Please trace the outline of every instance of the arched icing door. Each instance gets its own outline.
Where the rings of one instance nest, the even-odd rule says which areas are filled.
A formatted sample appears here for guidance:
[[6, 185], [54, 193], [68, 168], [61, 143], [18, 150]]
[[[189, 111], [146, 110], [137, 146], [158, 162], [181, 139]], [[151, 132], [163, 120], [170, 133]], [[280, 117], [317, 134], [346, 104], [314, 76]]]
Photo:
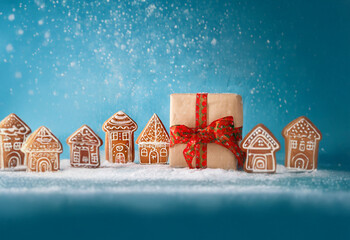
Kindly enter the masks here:
[[37, 171], [39, 172], [43, 172], [52, 171], [52, 167], [51, 164], [47, 158], [40, 158], [37, 163]]

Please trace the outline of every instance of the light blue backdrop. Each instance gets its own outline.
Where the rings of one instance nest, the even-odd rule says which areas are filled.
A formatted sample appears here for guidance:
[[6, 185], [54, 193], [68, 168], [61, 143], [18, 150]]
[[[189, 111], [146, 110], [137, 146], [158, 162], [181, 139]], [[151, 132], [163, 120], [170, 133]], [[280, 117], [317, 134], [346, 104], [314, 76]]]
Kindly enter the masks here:
[[[83, 124], [88, 124], [103, 138], [101, 127], [104, 121], [118, 110], [123, 110], [140, 125], [136, 137], [155, 111], [169, 127], [169, 97], [170, 93], [229, 92], [241, 94], [244, 100], [244, 134], [257, 124], [265, 123], [283, 144], [281, 131], [286, 124], [301, 115], [307, 115], [323, 133], [319, 156], [320, 167], [331, 167], [342, 168], [348, 166], [349, 153], [348, 149], [349, 121], [350, 33], [349, 1], [344, 0], [332, 1], [208, 1], [102, 1], [20, 1], [2, 0], [0, 6], [0, 119], [15, 111], [34, 130], [42, 125], [49, 127], [62, 142], [76, 129]], [[63, 158], [68, 158], [68, 147], [64, 142]], [[283, 149], [278, 153], [278, 162], [283, 163]]]

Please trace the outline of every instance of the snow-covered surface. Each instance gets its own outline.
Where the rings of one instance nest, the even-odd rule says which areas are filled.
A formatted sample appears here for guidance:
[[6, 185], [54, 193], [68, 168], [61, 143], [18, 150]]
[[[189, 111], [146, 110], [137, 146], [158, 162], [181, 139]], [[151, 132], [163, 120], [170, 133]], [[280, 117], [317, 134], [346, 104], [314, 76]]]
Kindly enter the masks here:
[[50, 173], [27, 173], [24, 168], [19, 168], [0, 172], [0, 194], [35, 193], [75, 194], [114, 193], [122, 194], [135, 193], [150, 193], [165, 194], [169, 193], [198, 194], [226, 194], [231, 195], [255, 193], [284, 194], [289, 193], [295, 195], [305, 196], [310, 195], [325, 195], [330, 196], [335, 195], [350, 198], [350, 173], [346, 172], [327, 170], [320, 170], [312, 172], [288, 172], [282, 165], [278, 165], [277, 174], [250, 174], [240, 171], [229, 171], [218, 169], [210, 169], [200, 170], [184, 168], [172, 168], [167, 165], [142, 165], [134, 163], [124, 164], [113, 164], [103, 161], [101, 167], [96, 169], [82, 168], [74, 168], [70, 166], [69, 159], [61, 160], [61, 171]]
[[[183, 239], [184, 233], [191, 239], [228, 239], [245, 237], [247, 232], [251, 231], [251, 226], [244, 223], [254, 220], [261, 223], [253, 228], [257, 230], [250, 233], [251, 239], [257, 239], [266, 227], [275, 226], [276, 232], [270, 239], [279, 239], [284, 229], [292, 224], [295, 228], [302, 229], [308, 224], [308, 235], [297, 231], [289, 234], [285, 239], [302, 239], [306, 236], [311, 236], [320, 239], [337, 231], [337, 239], [348, 239], [350, 233], [344, 225], [350, 218], [350, 173], [343, 171], [325, 170], [297, 173], [287, 172], [283, 166], [278, 165], [277, 174], [250, 174], [240, 171], [229, 171], [217, 169], [196, 170], [171, 168], [167, 165], [113, 164], [104, 161], [99, 169], [71, 168], [68, 159], [61, 161], [61, 171], [52, 173], [29, 173], [23, 168], [19, 168], [14, 171], [0, 171], [0, 230], [7, 232], [20, 224], [22, 230], [13, 239], [22, 239], [27, 236], [27, 232], [35, 232], [39, 225], [43, 234], [38, 239], [47, 239], [46, 235], [55, 232], [51, 239], [98, 239], [102, 236], [106, 239], [144, 239], [146, 234], [153, 239]], [[190, 229], [200, 229], [204, 224], [209, 227], [204, 231], [194, 231]], [[95, 226], [88, 231], [84, 230], [91, 222]], [[186, 231], [186, 226], [194, 226]], [[57, 230], [56, 226], [64, 226]]]

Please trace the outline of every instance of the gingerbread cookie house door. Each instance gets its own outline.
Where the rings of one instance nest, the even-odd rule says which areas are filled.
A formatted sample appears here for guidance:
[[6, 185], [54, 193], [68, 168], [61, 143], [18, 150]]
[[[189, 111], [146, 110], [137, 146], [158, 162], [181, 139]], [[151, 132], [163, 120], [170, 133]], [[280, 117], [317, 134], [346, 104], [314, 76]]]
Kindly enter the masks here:
[[80, 163], [85, 164], [89, 163], [90, 161], [89, 162], [89, 157], [90, 155], [87, 147], [82, 147], [80, 150]]
[[114, 145], [112, 153], [113, 158], [115, 163], [126, 163], [128, 158], [129, 148], [125, 144], [121, 144], [119, 143], [115, 145]]
[[305, 154], [300, 153], [296, 155], [295, 155], [292, 160], [292, 163], [294, 163], [295, 168], [300, 169], [306, 169], [309, 163], [309, 159], [308, 158]]
[[17, 153], [13, 153], [12, 156], [11, 155], [8, 162], [8, 166], [9, 168], [13, 168], [19, 165], [20, 165], [20, 158]]
[[50, 162], [47, 158], [43, 157], [44, 158], [40, 158], [37, 162], [38, 166], [37, 168], [39, 172], [53, 171], [52, 170], [52, 168]]
[[158, 152], [154, 149], [153, 148], [150, 152], [149, 157], [149, 162], [150, 164], [155, 163], [159, 163], [159, 157]]

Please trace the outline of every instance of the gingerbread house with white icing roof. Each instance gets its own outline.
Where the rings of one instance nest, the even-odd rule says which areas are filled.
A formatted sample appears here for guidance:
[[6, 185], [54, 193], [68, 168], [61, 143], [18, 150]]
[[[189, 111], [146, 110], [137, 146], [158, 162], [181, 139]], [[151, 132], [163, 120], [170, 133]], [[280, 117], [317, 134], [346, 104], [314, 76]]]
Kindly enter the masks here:
[[106, 131], [105, 140], [105, 144], [106, 160], [113, 163], [122, 163], [133, 162], [135, 158], [134, 145], [134, 133], [138, 127], [137, 125], [128, 115], [121, 111], [118, 111], [104, 123], [102, 128], [105, 133]]
[[25, 165], [25, 158], [24, 154], [21, 150], [22, 145], [28, 135], [30, 134], [31, 130], [16, 114], [11, 114], [0, 122], [0, 168], [3, 169], [8, 168], [12, 168], [21, 165]]
[[135, 142], [139, 145], [139, 149], [140, 163], [143, 164], [163, 164], [167, 163], [169, 151], [169, 144], [170, 140], [169, 135], [159, 117], [155, 113], [149, 121]]
[[103, 144], [101, 139], [88, 125], [84, 125], [74, 132], [71, 136], [67, 138], [67, 143], [70, 147], [70, 160], [71, 166], [76, 167], [86, 167], [95, 168], [100, 166], [100, 160], [99, 147]]
[[275, 152], [280, 149], [280, 145], [278, 141], [270, 131], [267, 127], [262, 124], [258, 124], [247, 134], [241, 143], [241, 149], [247, 153], [246, 160], [244, 164], [244, 171], [252, 173], [274, 173], [276, 170], [276, 159]]
[[58, 171], [60, 168], [60, 153], [62, 153], [63, 149], [62, 145], [56, 136], [54, 136], [50, 130], [46, 127], [42, 126], [30, 135], [23, 145], [21, 149], [25, 154], [27, 165], [27, 171], [31, 172], [35, 172]]
[[283, 129], [282, 134], [285, 140], [286, 153], [285, 160], [285, 166], [290, 169], [295, 170], [313, 170], [317, 168], [318, 148], [319, 142], [322, 138], [321, 132], [317, 129], [315, 125], [305, 116], [301, 116], [290, 123]]

